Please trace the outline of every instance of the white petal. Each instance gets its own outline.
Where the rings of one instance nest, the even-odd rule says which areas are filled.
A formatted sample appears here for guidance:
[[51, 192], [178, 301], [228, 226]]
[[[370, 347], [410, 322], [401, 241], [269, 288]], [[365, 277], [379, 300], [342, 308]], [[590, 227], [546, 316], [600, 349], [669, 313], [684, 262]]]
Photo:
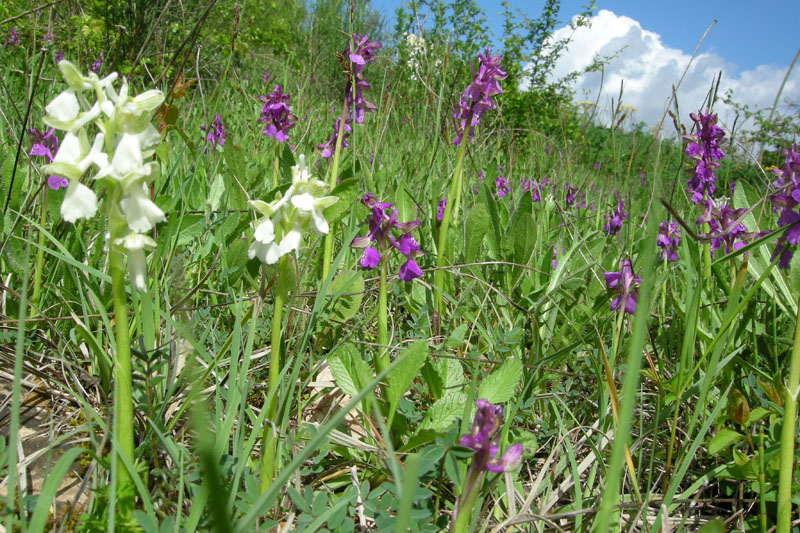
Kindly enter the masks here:
[[248, 257], [251, 259], [257, 257], [262, 263], [266, 262], [266, 255], [268, 248], [273, 243], [266, 244], [259, 241], [254, 241], [250, 246], [248, 250]]
[[281, 256], [287, 253], [289, 253], [298, 249], [301, 241], [302, 235], [298, 228], [293, 227], [283, 237], [278, 245], [280, 254]]
[[120, 205], [130, 230], [136, 233], [143, 233], [150, 230], [156, 224], [165, 220], [165, 214], [148, 198], [145, 186], [139, 187], [135, 185], [125, 193], [120, 201]]
[[296, 184], [297, 183], [306, 182], [312, 177], [306, 166], [305, 159], [305, 155], [301, 154], [299, 157], [298, 165], [296, 165], [291, 168], [292, 176], [292, 182]]
[[149, 122], [144, 130], [136, 134], [138, 140], [142, 149], [146, 149], [151, 147], [161, 141], [161, 135], [155, 127]]
[[140, 168], [143, 164], [143, 159], [139, 141], [135, 135], [127, 133], [122, 135], [112, 159], [111, 164], [117, 172], [124, 175]]
[[138, 248], [136, 249], [128, 249], [128, 265], [130, 278], [133, 286], [139, 291], [146, 292], [146, 276], [147, 270], [145, 256], [143, 248]]
[[112, 117], [114, 110], [114, 105], [110, 100], [106, 100], [100, 104], [100, 108], [103, 114], [104, 113], [108, 118]]
[[88, 146], [85, 146], [81, 139], [78, 136], [71, 132], [67, 132], [64, 137], [54, 158], [53, 163], [65, 163], [77, 165], [84, 155], [88, 150]]
[[279, 246], [273, 242], [266, 245], [264, 257], [261, 261], [267, 264], [273, 264], [277, 262], [279, 258], [283, 255], [280, 251]]
[[76, 180], [71, 180], [61, 205], [61, 214], [63, 219], [68, 222], [74, 222], [80, 218], [84, 218], [88, 219], [94, 216], [97, 210], [97, 198], [94, 192], [90, 189]]
[[268, 218], [264, 218], [255, 228], [254, 236], [255, 240], [266, 244], [274, 241], [274, 227], [272, 222]]
[[68, 89], [62, 92], [45, 107], [47, 114], [61, 122], [68, 122], [74, 120], [78, 115], [80, 111], [80, 107], [76, 96], [73, 90]]
[[150, 237], [146, 235], [137, 233], [130, 233], [125, 236], [115, 241], [115, 244], [121, 245], [129, 251], [138, 250], [143, 250], [146, 248], [154, 248], [156, 245], [155, 241]]
[[327, 221], [324, 217], [321, 210], [313, 209], [311, 213], [313, 223], [315, 231], [320, 234], [327, 234], [329, 230], [329, 226]]
[[292, 204], [299, 209], [307, 211], [311, 211], [314, 206], [314, 198], [311, 194], [306, 193], [302, 194], [296, 195], [291, 198]]

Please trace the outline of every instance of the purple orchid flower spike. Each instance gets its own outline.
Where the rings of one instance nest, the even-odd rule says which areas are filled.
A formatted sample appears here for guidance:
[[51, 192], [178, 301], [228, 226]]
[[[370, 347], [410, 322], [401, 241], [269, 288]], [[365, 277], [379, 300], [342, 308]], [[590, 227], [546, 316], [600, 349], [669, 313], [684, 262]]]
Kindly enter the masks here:
[[102, 67], [105, 62], [104, 53], [102, 50], [99, 55], [88, 69], [95, 73], [98, 75]]
[[800, 203], [800, 152], [795, 144], [789, 149], [784, 149], [781, 153], [784, 157], [784, 167], [771, 170], [777, 177], [773, 184], [780, 191], [770, 197], [773, 207], [780, 210], [778, 221], [778, 226], [782, 228], [791, 225], [777, 241], [777, 246], [772, 256], [772, 260], [779, 256], [778, 266], [782, 269], [789, 268], [793, 253], [793, 249], [800, 241], [800, 215], [795, 209]]
[[578, 190], [577, 188], [568, 183], [564, 185], [567, 191], [566, 198], [566, 207], [571, 207], [575, 202], [576, 194]]
[[[359, 260], [359, 265], [363, 268], [370, 270], [376, 267], [387, 252], [391, 249], [399, 251], [406, 259], [399, 269], [398, 275], [401, 280], [409, 282], [423, 274], [415, 259], [424, 253], [411, 233], [415, 229], [420, 225], [421, 221], [398, 222], [398, 210], [390, 203], [379, 202], [372, 193], [368, 193], [361, 198], [362, 204], [372, 211], [368, 223], [369, 229], [367, 235], [354, 238], [351, 242], [350, 247], [364, 249]], [[394, 238], [393, 231], [401, 233], [400, 239]]]
[[623, 222], [628, 216], [624, 209], [624, 201], [620, 198], [615, 209], [610, 215], [605, 215], [606, 222], [602, 229], [610, 236], [615, 236], [620, 230], [622, 228]]
[[[326, 159], [331, 157], [334, 153], [338, 137], [340, 133], [340, 129], [341, 117], [338, 117], [335, 122], [333, 127], [334, 131], [326, 142], [321, 144], [317, 145], [318, 149], [322, 150], [321, 156]], [[342, 148], [346, 148], [349, 146], [347, 140], [351, 131], [351, 127], [350, 125], [352, 121], [350, 118], [346, 118], [344, 122], [343, 135], [341, 146]]]
[[661, 261], [678, 261], [677, 250], [681, 234], [678, 222], [671, 222], [665, 221], [660, 223], [657, 238], [657, 245], [662, 249], [659, 257]]
[[713, 258], [716, 251], [722, 249], [723, 255], [739, 249], [744, 246], [753, 236], [742, 223], [737, 220], [747, 212], [746, 208], [733, 209], [726, 203], [719, 206], [710, 198], [704, 202], [706, 210], [697, 220], [698, 224], [708, 224], [709, 232], [702, 235], [710, 239], [710, 250]]
[[[474, 505], [486, 471], [498, 473], [514, 471], [522, 463], [523, 448], [521, 444], [514, 444], [510, 446], [498, 457], [499, 450], [497, 433], [502, 425], [502, 408], [491, 403], [484, 399], [476, 399], [477, 408], [470, 433], [461, 436], [458, 442], [460, 446], [471, 448], [474, 452], [465, 479], [462, 491], [457, 500], [454, 511], [454, 524], [463, 523], [470, 513]], [[456, 527], [457, 531], [463, 530]]]
[[485, 54], [479, 54], [477, 72], [473, 70], [473, 80], [463, 93], [452, 115], [453, 122], [457, 135], [453, 142], [456, 146], [461, 144], [465, 131], [468, 137], [474, 136], [474, 127], [478, 125], [481, 117], [486, 110], [495, 108], [492, 97], [502, 93], [499, 81], [506, 78], [507, 74], [502, 68], [500, 64], [502, 56], [491, 56], [491, 50], [487, 48]]
[[441, 222], [447, 202], [447, 197], [445, 196], [438, 202], [437, 207], [437, 213], [436, 220], [440, 222]]
[[347, 95], [348, 104], [356, 124], [362, 124], [365, 111], [374, 111], [378, 107], [363, 98], [363, 90], [370, 87], [362, 72], [365, 66], [375, 60], [375, 52], [383, 47], [379, 42], [370, 42], [367, 35], [352, 34], [349, 46], [342, 55], [350, 60], [350, 75], [348, 80]]
[[[58, 151], [59, 143], [58, 139], [53, 128], [49, 128], [44, 132], [34, 129], [28, 129], [28, 133], [33, 141], [32, 146], [28, 155], [35, 156], [44, 157], [48, 163], [52, 163], [54, 159], [54, 154]], [[57, 190], [65, 188], [69, 185], [69, 181], [61, 176], [49, 175], [46, 180], [47, 186], [53, 190]]]
[[225, 141], [228, 134], [228, 130], [222, 123], [220, 114], [215, 114], [214, 118], [209, 126], [200, 126], [201, 131], [207, 132], [205, 137], [206, 143], [212, 144], [215, 146], [224, 146]]
[[696, 160], [695, 167], [692, 171], [692, 175], [687, 183], [692, 203], [697, 204], [715, 192], [715, 180], [714, 169], [719, 167], [719, 162], [725, 155], [718, 143], [724, 138], [725, 132], [716, 125], [717, 116], [708, 112], [704, 114], [690, 113], [691, 119], [696, 123], [698, 130], [695, 135], [684, 135], [683, 139], [689, 142], [685, 150], [686, 155]]
[[513, 470], [519, 466], [522, 456], [522, 444], [511, 445], [498, 459], [497, 432], [502, 425], [502, 408], [491, 403], [484, 399], [476, 399], [476, 405], [477, 409], [473, 421], [471, 432], [459, 438], [459, 445], [470, 448], [474, 450], [471, 467], [478, 471], [504, 472]]
[[605, 280], [607, 289], [612, 291], [618, 295], [610, 304], [610, 310], [614, 311], [622, 306], [625, 313], [632, 315], [635, 313], [637, 303], [638, 287], [642, 280], [639, 276], [634, 276], [631, 265], [631, 261], [626, 258], [621, 261], [621, 268], [619, 272], [609, 272], [603, 273]]
[[266, 97], [260, 96], [259, 98], [264, 104], [261, 110], [261, 116], [258, 121], [267, 125], [262, 133], [267, 136], [273, 138], [280, 143], [287, 141], [289, 139], [288, 130], [294, 127], [297, 119], [290, 111], [288, 103], [290, 95], [282, 93], [280, 86], [275, 83], [273, 92]]
[[504, 198], [510, 191], [510, 180], [503, 176], [498, 175], [495, 180], [496, 194], [497, 198]]
[[12, 26], [9, 30], [9, 35], [7, 39], [3, 44], [4, 48], [5, 47], [13, 46], [18, 44], [18, 36], [15, 27]]

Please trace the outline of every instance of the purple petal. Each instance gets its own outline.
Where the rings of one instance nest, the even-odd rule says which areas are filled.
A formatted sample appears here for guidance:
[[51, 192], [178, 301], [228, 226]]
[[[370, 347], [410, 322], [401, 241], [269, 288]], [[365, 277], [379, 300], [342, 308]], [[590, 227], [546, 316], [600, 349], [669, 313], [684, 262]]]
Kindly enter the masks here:
[[362, 268], [371, 269], [375, 268], [379, 262], [381, 258], [380, 253], [375, 249], [371, 247], [367, 247], [362, 254], [359, 263]]
[[52, 175], [48, 176], [46, 183], [48, 187], [53, 190], [58, 190], [61, 188], [66, 188], [69, 184], [68, 180], [62, 177]]
[[620, 282], [622, 278], [621, 274], [618, 272], [607, 272], [603, 274], [606, 283], [607, 289], [612, 289], [616, 287]]
[[629, 295], [625, 296], [625, 313], [632, 315], [635, 313], [637, 303], [635, 297], [636, 293]]
[[419, 267], [413, 259], [408, 259], [400, 268], [398, 274], [400, 279], [404, 281], [409, 282], [416, 278], [421, 276], [423, 273]]

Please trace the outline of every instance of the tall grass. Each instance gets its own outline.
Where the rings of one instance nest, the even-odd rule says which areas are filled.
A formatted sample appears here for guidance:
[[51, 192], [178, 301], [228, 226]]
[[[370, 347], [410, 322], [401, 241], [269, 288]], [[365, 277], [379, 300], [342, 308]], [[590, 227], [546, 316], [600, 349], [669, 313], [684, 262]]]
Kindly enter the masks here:
[[[733, 528], [766, 530], [794, 514], [777, 505], [779, 483], [796, 494], [796, 456], [797, 427], [782, 422], [792, 411], [792, 391], [783, 389], [792, 358], [798, 291], [796, 267], [780, 271], [771, 256], [780, 232], [759, 236], [744, 248], [707, 260], [696, 211], [683, 193], [687, 166], [679, 139], [594, 124], [576, 107], [564, 107], [561, 126], [545, 130], [519, 129], [520, 118], [488, 113], [460, 159], [449, 117], [469, 59], [432, 38], [426, 63], [411, 77], [404, 55], [388, 45], [366, 72], [377, 107], [354, 132], [334, 163], [320, 158], [314, 146], [326, 140], [343, 99], [336, 58], [315, 55], [318, 48], [344, 49], [346, 34], [335, 45], [311, 40], [312, 63], [281, 59], [252, 44], [255, 57], [224, 47], [177, 56], [161, 77], [169, 106], [155, 117], [164, 136], [156, 155], [162, 169], [150, 193], [169, 218], [153, 233], [158, 245], [148, 259], [148, 293], [126, 290], [129, 313], [113, 303], [110, 259], [104, 247], [106, 228], [96, 220], [71, 225], [58, 219], [63, 190], [42, 194], [44, 178], [25, 138], [25, 127], [39, 127], [43, 108], [62, 88], [48, 55], [36, 85], [24, 77], [37, 65], [33, 42], [2, 50], [0, 199], [9, 204], [2, 218], [0, 328], [10, 398], [2, 456], [5, 530], [137, 529], [146, 531], [389, 530], [437, 531], [448, 529], [472, 451], [458, 445], [459, 435], [469, 432], [476, 397], [502, 404], [505, 417], [497, 445], [523, 444], [523, 465], [516, 472], [488, 475], [469, 519], [472, 530], [696, 530], [717, 517]], [[305, 153], [317, 177], [339, 182], [328, 269], [322, 238], [313, 238], [285, 261], [278, 290], [278, 268], [246, 258], [252, 235], [248, 198], [270, 198], [289, 182], [289, 168]], [[396, 206], [399, 220], [418, 220], [424, 276], [407, 285], [387, 270], [385, 293], [379, 295], [379, 273], [359, 268], [359, 251], [348, 247], [369, 214], [357, 200], [368, 191]], [[733, 146], [718, 172], [718, 189], [748, 211], [741, 219], [752, 233], [778, 227], [766, 202], [770, 177]], [[111, 432], [115, 361], [110, 347], [125, 317], [130, 338], [135, 436], [133, 462], [119, 452]], [[31, 391], [46, 395], [57, 438], [42, 452], [54, 456], [50, 466], [31, 463], [43, 483], [38, 491], [18, 485], [25, 409]], [[274, 151], [257, 120], [267, 69], [289, 94], [298, 125], [289, 133], [293, 147]], [[635, 316], [612, 312], [602, 273], [616, 271], [627, 256], [642, 279]], [[658, 261], [658, 223], [677, 215], [685, 224], [676, 262]], [[136, 489], [136, 509], [130, 523], [121, 523], [113, 490], [125, 469]], [[451, 183], [463, 188], [456, 222], [438, 224], [435, 209]], [[200, 129], [218, 112], [230, 132], [224, 147], [206, 146]], [[625, 199], [628, 216], [616, 237], [603, 232], [604, 218], [616, 205], [615, 193]], [[262, 427], [274, 437], [273, 480], [264, 484]], [[80, 497], [66, 503], [55, 494], [69, 480], [78, 483]], [[520, 187], [523, 179], [546, 179], [538, 201]], [[349, 27], [351, 16], [340, 2], [325, 16]], [[501, 199], [494, 185], [498, 175], [510, 179], [511, 191]], [[140, 64], [133, 69], [136, 90], [150, 86]], [[315, 27], [302, 35], [339, 37], [338, 29]], [[448, 261], [435, 265], [436, 247], [447, 249]], [[28, 286], [41, 279], [36, 300], [28, 300]], [[33, 88], [28, 123], [21, 103]], [[567, 184], [578, 191], [575, 205], [567, 205]], [[680, 102], [681, 109], [698, 110], [703, 102]], [[366, 24], [370, 16], [355, 12], [353, 24]], [[371, 368], [375, 359], [392, 361], [384, 368]], [[43, 23], [29, 13], [29, 28]], [[384, 311], [387, 331], [377, 331]], [[675, 119], [689, 127], [688, 113]]]

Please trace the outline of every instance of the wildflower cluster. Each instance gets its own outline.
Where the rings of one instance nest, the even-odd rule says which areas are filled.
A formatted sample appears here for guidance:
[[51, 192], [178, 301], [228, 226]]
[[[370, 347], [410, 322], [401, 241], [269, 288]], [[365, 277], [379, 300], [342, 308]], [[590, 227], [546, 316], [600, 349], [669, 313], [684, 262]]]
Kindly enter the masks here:
[[[510, 191], [510, 179], [504, 176], [498, 174], [495, 180], [496, 196], [499, 198], [504, 198]], [[502, 165], [498, 165], [498, 172], [502, 171], [503, 167]]]
[[[421, 77], [420, 61], [425, 59], [427, 54], [427, 43], [424, 37], [412, 33], [404, 32], [404, 43], [405, 49], [408, 55], [408, 59], [407, 64], [411, 73], [409, 77], [417, 82]], [[434, 68], [441, 65], [441, 59], [436, 59], [433, 64]]]
[[790, 149], [784, 149], [781, 153], [784, 157], [784, 167], [771, 170], [778, 177], [773, 184], [779, 191], [770, 197], [774, 207], [780, 209], [778, 223], [779, 227], [792, 226], [779, 238], [777, 248], [773, 254], [773, 258], [780, 256], [778, 267], [784, 269], [788, 268], [794, 251], [789, 247], [796, 245], [800, 242], [800, 214], [794, 209], [800, 202], [800, 153], [795, 145]]
[[273, 138], [280, 143], [288, 140], [288, 130], [296, 125], [293, 121], [298, 119], [290, 111], [288, 103], [290, 95], [282, 93], [281, 88], [278, 84], [274, 84], [273, 92], [266, 96], [260, 96], [259, 99], [263, 102], [263, 106], [261, 110], [261, 116], [257, 121], [266, 125], [262, 133], [267, 136]]
[[222, 123], [220, 114], [215, 114], [214, 118], [209, 126], [201, 126], [200, 129], [206, 133], [205, 140], [207, 144], [211, 144], [215, 147], [218, 146], [223, 147], [228, 134], [228, 130]]
[[98, 57], [94, 60], [92, 64], [89, 68], [89, 70], [99, 75], [101, 69], [105, 62], [104, 53], [105, 52], [101, 51]]
[[710, 238], [710, 249], [713, 258], [715, 251], [721, 248], [724, 254], [737, 250], [745, 245], [747, 240], [752, 236], [744, 225], [738, 220], [746, 213], [747, 209], [733, 209], [729, 207], [728, 203], [724, 203], [720, 206], [709, 198], [706, 202], [706, 211], [698, 218], [697, 223], [702, 224], [707, 223], [710, 231], [703, 236]]
[[437, 213], [436, 220], [440, 222], [441, 222], [447, 202], [447, 197], [445, 196], [438, 202], [437, 207]]
[[662, 250], [659, 257], [661, 261], [678, 261], [677, 249], [681, 235], [678, 223], [665, 221], [660, 224], [656, 243]]
[[695, 135], [683, 135], [684, 140], [690, 141], [685, 151], [686, 155], [697, 161], [688, 182], [688, 188], [691, 193], [691, 200], [693, 204], [697, 204], [715, 192], [715, 180], [714, 169], [719, 167], [719, 161], [724, 157], [724, 153], [719, 146], [719, 142], [725, 135], [724, 131], [717, 125], [717, 115], [709, 113], [704, 115], [692, 113], [689, 115], [699, 128]]
[[[48, 163], [52, 163], [54, 159], [54, 153], [58, 152], [59, 143], [58, 138], [55, 134], [55, 128], [50, 128], [42, 132], [35, 129], [28, 129], [28, 133], [33, 141], [29, 154], [31, 156], [35, 156], [44, 157]], [[68, 180], [62, 177], [53, 175], [48, 175], [46, 182], [47, 186], [54, 191], [68, 186], [69, 184]]]
[[502, 408], [491, 403], [484, 399], [476, 399], [477, 410], [474, 417], [471, 432], [460, 437], [459, 442], [460, 446], [471, 448], [474, 452], [462, 488], [454, 509], [454, 522], [456, 526], [453, 530], [464, 530], [457, 525], [467, 520], [476, 501], [483, 477], [486, 471], [497, 472], [511, 472], [521, 465], [523, 448], [521, 444], [514, 444], [507, 448], [501, 457], [497, 457], [499, 450], [497, 433], [502, 425]]
[[545, 177], [538, 184], [534, 179], [525, 178], [520, 181], [520, 186], [522, 193], [530, 191], [532, 202], [537, 204], [541, 199], [541, 194], [550, 183], [549, 179]]
[[[327, 141], [324, 143], [317, 145], [317, 148], [322, 150], [321, 154], [323, 158], [330, 158], [334, 153], [337, 141], [341, 130], [342, 117], [340, 115], [336, 120], [333, 127], [333, 132]], [[341, 147], [344, 148], [348, 147], [347, 139], [351, 131], [351, 119], [347, 118], [344, 122], [343, 131], [344, 131], [341, 143]]]
[[[80, 183], [80, 178], [90, 169], [95, 169], [94, 180], [105, 180], [113, 189], [110, 215], [123, 220], [125, 226], [124, 231], [112, 234], [113, 244], [123, 246], [127, 250], [129, 268], [134, 286], [140, 290], [145, 290], [145, 266], [144, 249], [155, 247], [155, 241], [145, 234], [165, 218], [164, 212], [150, 200], [147, 184], [154, 178], [158, 170], [157, 162], [144, 163], [155, 153], [155, 146], [160, 140], [160, 135], [150, 122], [153, 113], [165, 99], [160, 90], [149, 90], [135, 97], [129, 96], [128, 83], [124, 80], [118, 94], [112, 85], [117, 77], [116, 72], [100, 80], [94, 72], [84, 77], [73, 64], [62, 60], [58, 66], [68, 86], [45, 107], [46, 113], [42, 120], [52, 128], [66, 132], [52, 161], [43, 167], [46, 172], [66, 179], [69, 183], [61, 207], [61, 216], [68, 222], [93, 217], [97, 210], [97, 196], [90, 188]], [[99, 130], [90, 146], [87, 125], [94, 122]], [[91, 91], [96, 99], [93, 105], [89, 102], [85, 91]]]
[[[361, 198], [361, 203], [371, 210], [372, 214], [369, 220], [369, 230], [366, 236], [354, 238], [350, 245], [354, 248], [363, 248], [364, 250], [359, 261], [361, 267], [371, 270], [377, 266], [387, 251], [392, 248], [398, 250], [406, 259], [398, 271], [398, 277], [404, 281], [409, 282], [423, 274], [414, 259], [424, 253], [410, 232], [420, 226], [420, 221], [401, 222], [397, 220], [398, 210], [389, 203], [378, 202], [374, 195], [368, 193]], [[393, 228], [403, 234], [397, 240], [392, 234]]]
[[636, 309], [638, 292], [638, 286], [642, 281], [641, 277], [635, 276], [632, 271], [631, 260], [626, 258], [621, 261], [620, 272], [607, 272], [603, 273], [605, 280], [607, 289], [612, 291], [618, 296], [610, 303], [610, 310], [615, 310], [622, 307], [627, 314], [634, 314]]
[[574, 205], [578, 189], [571, 184], [566, 182], [565, 186], [566, 192], [566, 207], [570, 207]]
[[515, 444], [511, 446], [498, 459], [497, 432], [502, 424], [502, 408], [491, 403], [484, 399], [476, 399], [476, 405], [477, 409], [473, 421], [471, 433], [460, 436], [458, 445], [473, 449], [475, 453], [472, 458], [471, 468], [478, 472], [484, 471], [501, 472], [514, 470], [521, 463], [522, 455], [522, 444]]
[[310, 227], [318, 234], [328, 234], [329, 226], [322, 211], [337, 202], [338, 198], [334, 196], [323, 196], [329, 188], [323, 181], [313, 178], [307, 168], [304, 155], [300, 155], [298, 164], [292, 167], [292, 183], [282, 197], [269, 203], [259, 200], [249, 201], [250, 205], [262, 215], [254, 224], [254, 241], [249, 248], [248, 253], [249, 258], [257, 257], [262, 263], [273, 264], [282, 256], [299, 249], [303, 235]]
[[9, 35], [6, 41], [2, 42], [4, 47], [14, 46], [14, 45], [18, 44], [18, 36], [15, 27], [11, 26], [9, 30]]
[[375, 53], [382, 47], [381, 43], [369, 41], [368, 36], [353, 33], [349, 45], [340, 56], [348, 78], [346, 89], [345, 104], [347, 108], [347, 115], [342, 125], [342, 116], [337, 117], [333, 127], [334, 131], [327, 141], [317, 146], [322, 152], [322, 157], [329, 158], [334, 152], [338, 137], [343, 130], [342, 148], [347, 147], [346, 139], [350, 132], [352, 121], [360, 125], [363, 121], [365, 112], [375, 110], [377, 106], [363, 98], [363, 90], [370, 87], [363, 74], [364, 67], [375, 59]]
[[603, 230], [610, 236], [616, 235], [620, 230], [624, 220], [629, 216], [625, 211], [625, 207], [623, 199], [619, 198], [617, 202], [616, 208], [612, 211], [610, 215], [604, 215], [606, 222], [603, 227]]
[[503, 92], [498, 81], [503, 79], [507, 76], [500, 64], [502, 56], [492, 56], [488, 47], [484, 55], [479, 54], [478, 59], [479, 64], [477, 72], [473, 72], [473, 80], [463, 93], [452, 115], [453, 123], [458, 134], [452, 143], [459, 146], [465, 133], [470, 137], [474, 136], [474, 127], [478, 125], [481, 117], [486, 110], [495, 108], [492, 97]]

